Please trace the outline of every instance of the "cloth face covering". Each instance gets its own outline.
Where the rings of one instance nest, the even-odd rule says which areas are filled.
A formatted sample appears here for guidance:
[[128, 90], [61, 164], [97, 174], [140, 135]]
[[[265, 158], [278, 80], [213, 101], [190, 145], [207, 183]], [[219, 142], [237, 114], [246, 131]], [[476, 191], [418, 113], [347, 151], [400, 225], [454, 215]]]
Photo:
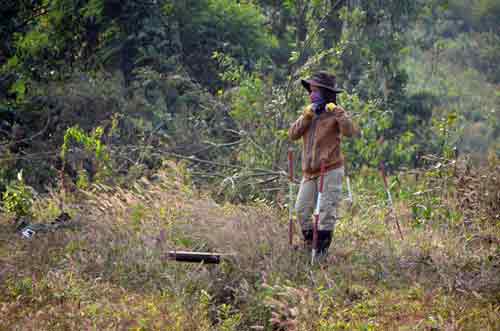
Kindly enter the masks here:
[[324, 100], [323, 99], [321, 95], [320, 91], [314, 91], [310, 93], [310, 98], [312, 103], [317, 104], [323, 103]]
[[324, 110], [325, 101], [324, 100], [320, 92], [321, 91], [314, 91], [310, 93], [310, 99], [313, 104], [313, 111], [317, 114], [319, 114], [323, 112]]

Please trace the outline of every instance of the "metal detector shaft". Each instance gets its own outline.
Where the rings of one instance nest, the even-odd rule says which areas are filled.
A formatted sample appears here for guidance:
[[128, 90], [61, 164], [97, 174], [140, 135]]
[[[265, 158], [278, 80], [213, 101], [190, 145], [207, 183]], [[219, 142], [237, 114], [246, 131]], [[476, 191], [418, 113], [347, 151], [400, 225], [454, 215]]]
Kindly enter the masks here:
[[321, 165], [321, 170], [320, 181], [319, 185], [318, 192], [316, 207], [314, 212], [313, 235], [313, 246], [312, 251], [311, 264], [314, 264], [318, 248], [318, 235], [319, 217], [321, 204], [321, 200], [323, 191], [324, 180], [325, 170], [324, 162]]
[[394, 210], [392, 197], [389, 188], [387, 181], [385, 172], [385, 168], [383, 162], [380, 162], [380, 166], [379, 168], [381, 176], [383, 180], [385, 189], [388, 197], [389, 208], [390, 212], [394, 216], [398, 231], [402, 240], [404, 240], [397, 215]]
[[348, 193], [348, 200], [350, 205], [352, 206], [353, 204], [353, 197], [350, 182], [350, 178], [348, 174], [346, 177], [346, 181]]

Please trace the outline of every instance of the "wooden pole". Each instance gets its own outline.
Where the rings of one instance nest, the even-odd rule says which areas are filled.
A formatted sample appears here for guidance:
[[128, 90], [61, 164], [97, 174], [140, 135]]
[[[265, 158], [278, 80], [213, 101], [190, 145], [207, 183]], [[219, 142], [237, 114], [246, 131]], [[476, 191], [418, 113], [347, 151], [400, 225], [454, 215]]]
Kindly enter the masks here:
[[288, 152], [288, 163], [289, 185], [289, 221], [288, 234], [289, 244], [291, 248], [293, 245], [294, 226], [293, 221], [293, 204], [294, 206], [293, 193], [294, 168], [293, 159], [293, 149], [289, 147]]

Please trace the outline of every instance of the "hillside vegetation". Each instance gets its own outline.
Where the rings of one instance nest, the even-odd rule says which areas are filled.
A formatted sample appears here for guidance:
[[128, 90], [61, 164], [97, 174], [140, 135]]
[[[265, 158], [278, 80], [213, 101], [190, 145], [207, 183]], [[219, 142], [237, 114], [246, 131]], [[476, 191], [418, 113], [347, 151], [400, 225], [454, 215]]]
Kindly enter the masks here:
[[[2, 0], [0, 8], [0, 330], [500, 330], [500, 74], [500, 3], [495, 0], [355, 0], [240, 0]], [[299, 81], [320, 69], [333, 73], [344, 90], [337, 103], [350, 112], [361, 133], [355, 138], [342, 141], [354, 202], [344, 201], [327, 261], [311, 267], [309, 253], [302, 250], [296, 223], [295, 248], [288, 245], [288, 209], [287, 149], [299, 155], [302, 145], [290, 142], [287, 129], [310, 101]], [[220, 265], [184, 264], [166, 259], [171, 249], [228, 253]], [[383, 164], [387, 170], [395, 210], [390, 207], [378, 169]], [[51, 229], [27, 239], [19, 233], [28, 223]], [[296, 179], [301, 177], [300, 159], [295, 157]], [[402, 234], [397, 231], [396, 220], [401, 224]]]
[[[498, 209], [498, 205], [482, 205], [476, 195], [498, 194], [498, 175], [490, 187], [476, 186], [477, 178], [457, 168], [455, 176], [447, 166], [421, 173], [418, 183], [413, 174], [392, 178], [397, 196], [396, 211], [402, 224], [404, 239], [400, 239], [380, 191], [380, 181], [369, 172], [355, 181], [354, 190], [355, 203], [352, 209], [344, 208], [328, 262], [311, 268], [309, 252], [289, 248], [287, 241], [287, 213], [260, 203], [249, 205], [218, 204], [206, 195], [193, 188], [182, 167], [169, 164], [150, 180], [140, 180], [129, 190], [100, 186], [72, 197], [65, 208], [74, 218], [75, 227], [36, 235], [31, 241], [12, 235], [7, 220], [2, 219], [1, 248], [2, 275], [0, 324], [7, 330], [64, 330], [87, 329], [174, 330], [430, 330], [497, 330], [499, 326], [500, 261], [498, 224], [484, 223], [463, 224], [461, 214], [474, 211], [475, 215]], [[183, 249], [234, 253], [219, 265], [184, 264], [165, 259], [169, 249]], [[51, 197], [36, 199], [33, 209], [38, 219], [46, 219], [58, 214], [59, 195], [54, 193]], [[471, 192], [465, 200], [460, 192], [464, 189]]]

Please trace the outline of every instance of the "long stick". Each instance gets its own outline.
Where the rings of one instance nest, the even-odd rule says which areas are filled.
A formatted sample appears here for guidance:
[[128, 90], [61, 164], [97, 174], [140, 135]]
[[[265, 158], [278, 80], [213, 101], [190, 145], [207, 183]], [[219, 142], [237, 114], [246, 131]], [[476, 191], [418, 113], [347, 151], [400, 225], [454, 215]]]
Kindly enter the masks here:
[[323, 162], [321, 164], [321, 169], [320, 182], [318, 190], [318, 194], [316, 206], [314, 213], [313, 234], [313, 244], [311, 264], [314, 264], [315, 259], [318, 248], [318, 233], [319, 217], [320, 211], [321, 201], [323, 190], [325, 170], [325, 166]]
[[219, 264], [222, 258], [226, 256], [233, 256], [233, 254], [227, 254], [207, 252], [201, 252], [179, 251], [169, 251], [166, 257], [168, 260], [172, 260], [182, 262], [200, 263], [201, 262], [208, 264]]
[[388, 200], [390, 211], [393, 215], [394, 216], [398, 231], [401, 237], [401, 240], [404, 240], [403, 236], [398, 219], [397, 215], [394, 209], [393, 204], [392, 198], [388, 185], [385, 172], [385, 168], [383, 162], [380, 162], [380, 166], [379, 168], [384, 184], [385, 189], [388, 197]]
[[289, 226], [288, 230], [289, 242], [290, 247], [294, 246], [293, 245], [294, 224], [293, 223], [293, 203], [294, 205], [293, 196], [293, 186], [294, 174], [293, 153], [293, 149], [289, 147], [288, 152], [288, 163], [289, 185]]

